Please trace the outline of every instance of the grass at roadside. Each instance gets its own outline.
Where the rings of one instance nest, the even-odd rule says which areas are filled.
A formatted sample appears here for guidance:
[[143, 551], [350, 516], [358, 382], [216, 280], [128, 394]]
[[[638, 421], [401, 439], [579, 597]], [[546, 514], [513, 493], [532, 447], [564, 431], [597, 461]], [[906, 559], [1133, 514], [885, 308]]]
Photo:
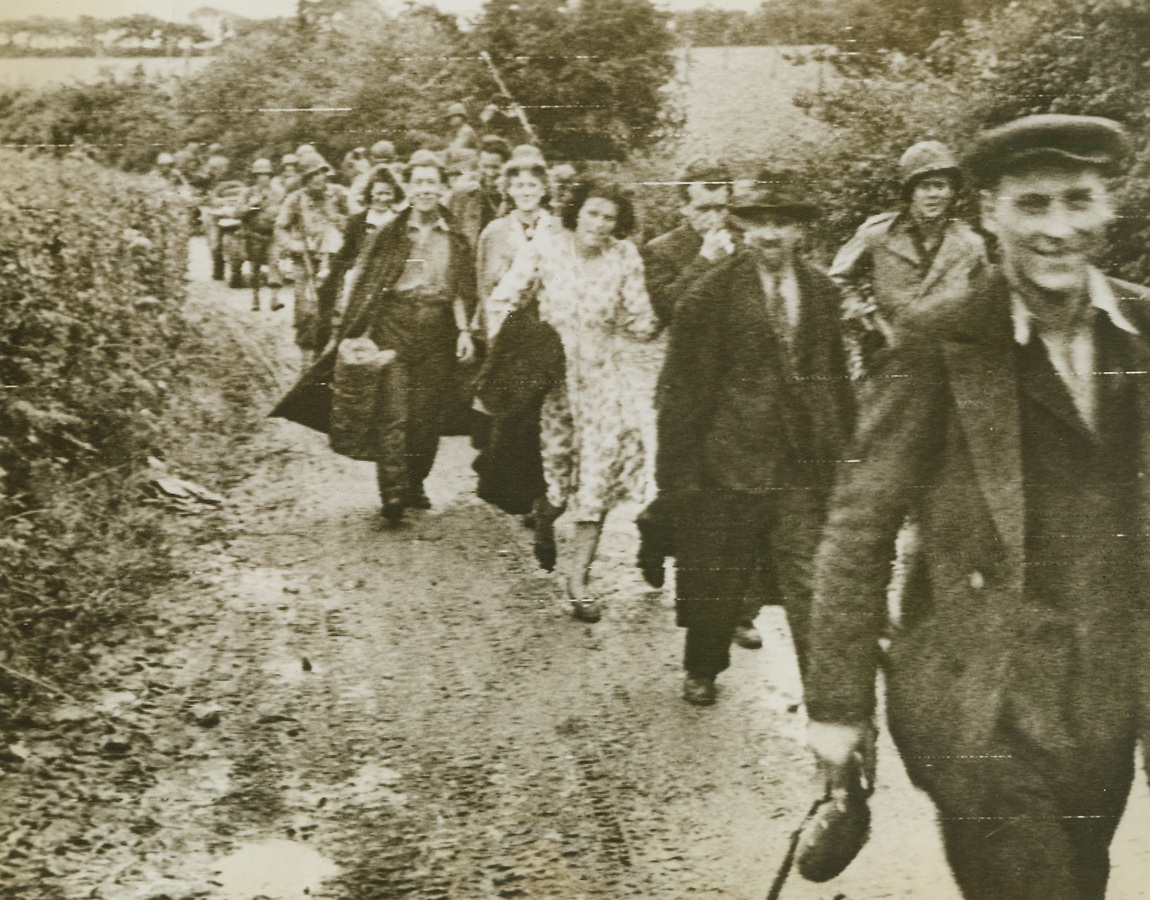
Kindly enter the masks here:
[[[0, 207], [0, 505], [0, 662], [6, 667], [69, 685], [88, 667], [89, 649], [118, 629], [138, 625], [147, 598], [182, 572], [170, 549], [187, 526], [155, 497], [156, 461], [191, 479], [208, 474], [217, 484], [267, 406], [273, 380], [246, 335], [187, 300], [188, 212], [156, 182], [119, 174], [85, 162], [34, 159], [3, 153], [5, 201]], [[29, 685], [0, 672], [0, 704], [25, 694]]]

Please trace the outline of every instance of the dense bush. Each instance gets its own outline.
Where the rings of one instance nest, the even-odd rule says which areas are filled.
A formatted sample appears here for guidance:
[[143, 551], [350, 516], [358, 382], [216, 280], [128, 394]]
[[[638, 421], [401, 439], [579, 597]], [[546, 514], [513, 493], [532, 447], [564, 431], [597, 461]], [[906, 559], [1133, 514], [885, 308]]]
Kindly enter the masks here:
[[349, 8], [344, 16], [309, 25], [290, 18], [262, 24], [228, 43], [210, 65], [180, 85], [178, 104], [190, 139], [222, 142], [232, 157], [242, 160], [285, 152], [305, 142], [314, 144], [334, 162], [355, 146], [367, 146], [382, 138], [391, 139], [404, 154], [437, 137], [445, 104], [470, 92], [463, 74], [479, 63], [463, 51], [462, 37], [453, 20], [425, 7], [413, 7], [391, 18], [377, 6], [369, 4]]
[[[983, 128], [1029, 113], [1058, 112], [1105, 115], [1127, 124], [1135, 143], [1134, 166], [1116, 187], [1123, 216], [1109, 249], [1108, 270], [1139, 281], [1150, 282], [1150, 230], [1145, 211], [1150, 200], [1150, 6], [1129, 0], [1033, 0], [968, 23], [962, 31], [939, 38], [921, 57], [875, 54], [852, 71], [850, 60], [844, 60], [845, 77], [810, 109], [835, 129], [819, 157], [807, 160], [806, 172], [823, 197], [827, 214], [820, 226], [828, 244], [842, 243], [864, 218], [898, 203], [896, 160], [907, 145], [935, 137], [962, 151]], [[972, 214], [973, 198], [966, 196], [966, 211]]]
[[5, 196], [0, 206], [0, 500], [0, 650], [57, 653], [64, 647], [50, 638], [75, 628], [92, 628], [125, 612], [127, 600], [145, 590], [150, 579], [167, 571], [156, 523], [138, 508], [137, 474], [157, 451], [159, 420], [182, 376], [180, 348], [188, 333], [183, 314], [187, 239], [187, 213], [156, 182], [119, 174], [89, 162], [30, 159], [2, 150]]
[[167, 90], [137, 67], [128, 79], [118, 79], [109, 74], [92, 84], [75, 83], [49, 88], [24, 88], [0, 93], [0, 119], [8, 145], [34, 147], [63, 156], [75, 145], [85, 145], [100, 161], [130, 171], [143, 172], [152, 168], [158, 151], [175, 148], [181, 144], [186, 126], [174, 107]]

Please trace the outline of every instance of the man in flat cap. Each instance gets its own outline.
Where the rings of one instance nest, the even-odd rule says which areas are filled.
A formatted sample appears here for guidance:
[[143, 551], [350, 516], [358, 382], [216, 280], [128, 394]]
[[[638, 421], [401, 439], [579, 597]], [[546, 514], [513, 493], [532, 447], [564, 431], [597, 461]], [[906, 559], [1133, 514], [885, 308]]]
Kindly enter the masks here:
[[980, 182], [982, 224], [997, 240], [1001, 261], [964, 299], [919, 322], [881, 360], [853, 447], [842, 464], [816, 565], [806, 692], [810, 744], [831, 782], [841, 781], [858, 759], [873, 760], [875, 681], [885, 620], [885, 593], [897, 529], [909, 513], [921, 524], [920, 565], [905, 591], [902, 620], [885, 653], [888, 723], [910, 776], [935, 801], [950, 865], [965, 897], [979, 900], [1103, 898], [1108, 876], [1108, 849], [1132, 783], [1145, 653], [1150, 445], [1150, 291], [1105, 277], [1094, 267], [1115, 214], [1106, 179], [1124, 155], [1125, 136], [1118, 123], [1093, 117], [1038, 114], [984, 132], [967, 159], [967, 169]]
[[855, 325], [854, 334], [863, 361], [884, 345], [891, 343], [907, 318], [965, 292], [971, 275], [987, 263], [984, 239], [953, 214], [962, 179], [962, 171], [951, 149], [935, 140], [917, 142], [906, 150], [899, 161], [903, 208], [870, 217], [836, 255], [828, 274], [842, 288], [847, 319]]
[[818, 212], [792, 173], [764, 173], [756, 181], [736, 182], [729, 211], [743, 237], [739, 249], [702, 276], [676, 305], [657, 396], [658, 420], [657, 477], [660, 492], [674, 512], [677, 565], [677, 622], [686, 629], [684, 700], [700, 706], [715, 702], [715, 677], [730, 665], [730, 645], [738, 624], [753, 619], [763, 598], [754, 596], [756, 573], [767, 572], [770, 601], [784, 603], [800, 663], [804, 667], [811, 566], [835, 469], [854, 421], [854, 401], [840, 329], [839, 292], [827, 276], [806, 263], [799, 250], [806, 225]]

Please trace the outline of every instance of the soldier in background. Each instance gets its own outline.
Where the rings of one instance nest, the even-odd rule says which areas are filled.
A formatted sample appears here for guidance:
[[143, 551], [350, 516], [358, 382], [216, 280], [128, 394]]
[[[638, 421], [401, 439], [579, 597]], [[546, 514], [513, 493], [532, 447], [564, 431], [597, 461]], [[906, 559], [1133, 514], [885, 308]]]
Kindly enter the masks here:
[[479, 149], [479, 137], [476, 131], [467, 121], [467, 112], [465, 106], [458, 101], [450, 105], [445, 114], [445, 118], [448, 129], [447, 148], [459, 147], [464, 148]]
[[297, 343], [304, 355], [305, 366], [323, 348], [317, 345], [321, 335], [318, 325], [318, 289], [329, 275], [331, 258], [340, 248], [347, 217], [346, 196], [343, 190], [329, 183], [333, 170], [317, 153], [304, 159], [300, 178], [301, 186], [287, 196], [281, 207], [276, 222], [276, 236], [282, 250], [292, 261], [295, 303], [293, 317]]
[[828, 273], [844, 293], [844, 318], [853, 326], [858, 368], [864, 368], [877, 350], [893, 342], [909, 318], [960, 296], [967, 290], [971, 277], [987, 264], [985, 242], [969, 225], [953, 216], [963, 173], [950, 149], [936, 141], [924, 141], [907, 148], [899, 163], [903, 204], [902, 209], [870, 217], [836, 256]]
[[253, 296], [253, 311], [260, 310], [260, 288], [266, 271], [267, 283], [271, 290], [271, 311], [277, 311], [283, 307], [278, 296], [278, 289], [282, 282], [277, 266], [273, 264], [272, 247], [274, 243], [276, 219], [285, 196], [272, 182], [273, 169], [269, 159], [261, 158], [253, 162], [251, 169], [252, 182], [245, 196], [245, 209], [242, 217], [244, 239], [247, 259], [250, 267]]
[[500, 189], [500, 176], [503, 165], [511, 158], [511, 149], [505, 141], [496, 137], [485, 137], [480, 147], [476, 182], [461, 182], [451, 194], [447, 204], [456, 228], [465, 236], [473, 250], [477, 246], [479, 235], [490, 222], [502, 214], [503, 198]]

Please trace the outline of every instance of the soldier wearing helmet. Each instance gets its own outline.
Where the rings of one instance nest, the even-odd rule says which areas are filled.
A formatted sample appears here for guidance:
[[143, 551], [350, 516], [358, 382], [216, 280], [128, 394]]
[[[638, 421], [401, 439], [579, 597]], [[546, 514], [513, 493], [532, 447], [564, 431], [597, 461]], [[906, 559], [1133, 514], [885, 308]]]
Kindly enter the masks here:
[[299, 165], [299, 157], [294, 153], [288, 152], [281, 157], [279, 171], [272, 179], [273, 184], [286, 195], [288, 193], [298, 187]]
[[845, 318], [852, 323], [862, 367], [879, 347], [893, 343], [911, 315], [924, 313], [963, 293], [973, 272], [986, 265], [985, 241], [967, 224], [953, 217], [956, 199], [962, 184], [962, 172], [951, 150], [938, 141], [922, 141], [908, 148], [900, 159], [899, 168], [903, 208], [869, 218], [835, 257], [829, 273], [843, 291]]
[[467, 112], [465, 106], [458, 101], [449, 105], [444, 117], [448, 126], [448, 148], [464, 148], [479, 149], [479, 140], [477, 132], [467, 121]]
[[176, 165], [175, 158], [172, 153], [162, 152], [156, 157], [156, 162], [151, 174], [164, 180], [174, 189], [178, 190], [188, 187], [187, 182], [180, 169]]
[[253, 295], [253, 311], [260, 310], [260, 289], [265, 280], [271, 291], [271, 310], [275, 311], [283, 307], [278, 297], [278, 288], [282, 282], [273, 248], [276, 217], [286, 194], [273, 183], [273, 166], [268, 158], [259, 158], [253, 162], [250, 169], [251, 179], [245, 198], [245, 212], [241, 215], [246, 256], [250, 266]]

